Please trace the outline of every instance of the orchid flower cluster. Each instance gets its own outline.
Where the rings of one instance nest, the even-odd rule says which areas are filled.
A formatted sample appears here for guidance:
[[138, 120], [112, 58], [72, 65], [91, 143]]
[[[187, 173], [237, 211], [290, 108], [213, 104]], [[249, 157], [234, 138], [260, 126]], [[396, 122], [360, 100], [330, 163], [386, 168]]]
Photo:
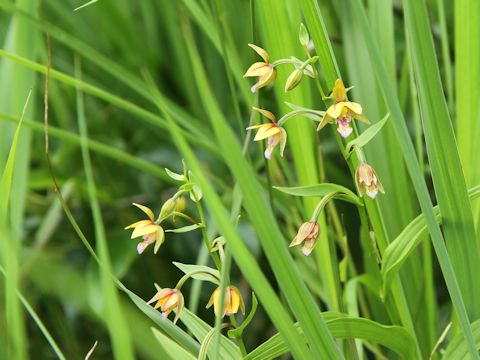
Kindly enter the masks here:
[[[264, 155], [269, 161], [276, 146], [280, 147], [280, 156], [283, 156], [287, 140], [287, 133], [284, 127], [285, 123], [294, 116], [302, 115], [314, 121], [318, 122], [317, 131], [321, 130], [328, 124], [336, 124], [338, 133], [345, 142], [353, 133], [352, 121], [356, 119], [369, 125], [369, 122], [360, 104], [348, 100], [347, 93], [351, 88], [345, 88], [342, 79], [337, 79], [329, 96], [323, 96], [323, 90], [318, 78], [318, 73], [313, 65], [318, 61], [318, 56], [310, 56], [313, 46], [306, 28], [302, 24], [300, 28], [299, 40], [307, 56], [307, 60], [301, 61], [294, 57], [270, 62], [270, 56], [266, 50], [253, 44], [248, 44], [264, 61], [252, 64], [246, 72], [243, 77], [258, 77], [257, 81], [252, 87], [252, 92], [267, 86], [273, 86], [276, 79], [277, 71], [276, 67], [281, 64], [293, 64], [295, 68], [288, 78], [285, 85], [285, 92], [290, 91], [299, 85], [305, 75], [317, 80], [323, 100], [331, 100], [332, 104], [324, 111], [300, 107], [289, 103], [286, 104], [293, 110], [286, 114], [278, 121], [273, 113], [267, 110], [253, 107], [254, 111], [258, 112], [269, 120], [269, 122], [247, 127], [247, 130], [257, 130], [254, 141], [268, 140]], [[358, 141], [353, 148], [357, 156], [359, 164], [355, 172], [355, 183], [360, 197], [365, 193], [374, 200], [379, 192], [384, 193], [384, 189], [373, 167], [366, 163], [361, 147]], [[320, 231], [317, 219], [326, 202], [321, 199], [321, 205], [315, 211], [310, 221], [304, 223], [300, 227], [290, 246], [303, 245], [302, 249], [303, 255], [309, 255], [312, 251], [318, 238]]]
[[[167, 318], [172, 311], [176, 312], [173, 322], [177, 322], [185, 306], [185, 301], [181, 289], [185, 282], [191, 278], [211, 282], [217, 286], [205, 308], [213, 306], [215, 315], [223, 317], [235, 315], [239, 310], [245, 315], [245, 306], [240, 291], [234, 285], [226, 285], [224, 292], [224, 300], [222, 305], [221, 298], [221, 279], [220, 272], [223, 262], [225, 241], [220, 236], [210, 243], [205, 228], [205, 224], [202, 207], [200, 202], [203, 196], [200, 186], [195, 181], [194, 174], [184, 166], [183, 174], [176, 173], [168, 169], [165, 169], [168, 176], [181, 183], [174, 195], [164, 203], [156, 219], [153, 211], [144, 205], [132, 203], [146, 215], [147, 219], [140, 220], [124, 228], [133, 230], [131, 237], [133, 239], [141, 237], [141, 241], [137, 246], [137, 253], [142, 254], [150, 244], [154, 244], [154, 255], [158, 252], [161, 246], [165, 241], [165, 233], [171, 232], [176, 233], [184, 233], [198, 229], [202, 229], [202, 236], [206, 246], [209, 250], [218, 269], [205, 266], [182, 264], [176, 262], [172, 263], [186, 274], [180, 279], [174, 288], [162, 288], [156, 285], [157, 292], [146, 304], [153, 304], [154, 308], [160, 310], [163, 318]], [[195, 203], [201, 221], [197, 221], [185, 213], [186, 209], [186, 194]], [[174, 221], [177, 217], [188, 221], [193, 224], [173, 229], [164, 229], [166, 220]]]

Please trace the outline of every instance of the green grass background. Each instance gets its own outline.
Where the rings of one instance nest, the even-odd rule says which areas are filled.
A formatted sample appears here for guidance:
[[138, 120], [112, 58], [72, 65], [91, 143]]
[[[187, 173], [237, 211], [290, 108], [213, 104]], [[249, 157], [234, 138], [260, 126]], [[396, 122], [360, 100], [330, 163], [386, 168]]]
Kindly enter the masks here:
[[[210, 283], [192, 282], [184, 287], [187, 308], [176, 328], [145, 303], [155, 292], [154, 283], [172, 288], [183, 273], [171, 263], [210, 264], [200, 233], [170, 234], [158, 254], [136, 254], [136, 243], [123, 228], [140, 217], [132, 202], [143, 203], [158, 213], [164, 201], [175, 193], [177, 184], [165, 174], [164, 167], [180, 172], [184, 158], [203, 190], [209, 240], [221, 235], [226, 238], [232, 283], [240, 289], [250, 310], [253, 291], [260, 302], [256, 314], [242, 335], [250, 360], [282, 356], [303, 359], [474, 358], [480, 345], [479, 266], [479, 189], [480, 84], [479, 1], [353, 0], [180, 0], [100, 0], [74, 11], [86, 1], [68, 0], [12, 0], [0, 2], [0, 335], [0, 359], [55, 358], [82, 359], [98, 340], [93, 358], [195, 358], [204, 352], [208, 358], [241, 358], [239, 347], [222, 335], [203, 342], [216, 322], [212, 311], [203, 309], [215, 287]], [[244, 128], [261, 120], [251, 113], [251, 106], [266, 108], [279, 117], [290, 110], [285, 102], [321, 110], [328, 106], [313, 79], [305, 78], [295, 90], [285, 94], [283, 85], [294, 66], [282, 65], [274, 86], [251, 94], [252, 79], [243, 79], [244, 71], [258, 58], [246, 44], [252, 42], [268, 50], [271, 59], [305, 56], [297, 38], [300, 22], [305, 24], [315, 45], [320, 84], [327, 93], [340, 76], [351, 89], [350, 98], [362, 104], [372, 124], [391, 113], [386, 125], [364, 149], [368, 163], [376, 168], [386, 192], [374, 201], [362, 198], [362, 208], [337, 200], [320, 217], [321, 235], [314, 252], [308, 258], [287, 247], [300, 225], [310, 217], [319, 197], [294, 197], [275, 190], [271, 186], [307, 186], [329, 181], [356, 191], [351, 177], [359, 161], [354, 155], [345, 162], [342, 143], [333, 125], [317, 133], [311, 120], [299, 117], [287, 122], [288, 142], [284, 158], [263, 159], [263, 145], [251, 141]], [[56, 195], [44, 150], [44, 85], [48, 59], [46, 33], [52, 38], [52, 63], [49, 87], [49, 154], [64, 201], [63, 205]], [[378, 264], [371, 242], [375, 241], [383, 261]], [[196, 218], [196, 206], [190, 202], [185, 211]], [[355, 128], [355, 137], [366, 129], [363, 123]]]

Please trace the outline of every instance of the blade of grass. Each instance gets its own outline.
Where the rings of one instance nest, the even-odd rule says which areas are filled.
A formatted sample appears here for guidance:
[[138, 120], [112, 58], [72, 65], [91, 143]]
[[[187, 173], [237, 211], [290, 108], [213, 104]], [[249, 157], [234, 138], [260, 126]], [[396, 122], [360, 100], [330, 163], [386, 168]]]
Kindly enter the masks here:
[[[298, 40], [298, 33], [301, 21], [301, 15], [300, 8], [291, 1], [266, 0], [256, 2], [259, 17], [258, 22], [266, 47], [272, 58], [287, 58], [294, 56], [304, 59], [306, 55]], [[288, 140], [287, 145], [291, 152], [299, 185], [311, 185], [320, 183], [317, 153], [318, 149], [317, 134], [311, 121], [304, 117], [300, 117], [286, 124], [286, 129], [288, 133]], [[343, 311], [343, 305], [341, 301], [341, 286], [338, 271], [337, 251], [333, 238], [325, 231], [321, 231], [314, 254], [318, 268], [319, 280], [325, 288], [328, 310]], [[309, 106], [316, 107], [308, 82], [315, 80], [310, 79], [304, 79], [302, 85], [286, 93], [283, 88], [289, 74], [294, 68], [290, 65], [285, 65], [278, 68], [277, 77], [274, 88], [278, 108], [282, 114], [291, 110], [285, 102], [291, 103], [302, 106]], [[318, 202], [318, 198], [304, 198], [303, 218], [307, 219], [311, 216]], [[320, 228], [326, 228], [326, 219], [324, 212], [319, 219]]]
[[478, 167], [478, 136], [480, 132], [480, 124], [478, 120], [480, 92], [479, 84], [480, 80], [480, 44], [472, 39], [480, 38], [480, 5], [479, 1], [460, 0], [454, 2], [455, 65], [456, 111], [456, 132], [458, 143], [458, 149], [465, 173], [465, 177], [469, 186], [477, 185], [480, 181], [480, 171]]
[[[416, 359], [414, 340], [408, 332], [403, 328], [399, 326], [391, 326], [383, 325], [367, 319], [355, 317], [340, 313], [332, 312], [326, 312], [322, 314], [329, 329], [335, 338], [355, 338], [378, 343], [393, 350], [403, 358], [408, 359]], [[288, 352], [288, 348], [283, 341], [278, 335], [275, 335], [247, 355], [246, 360], [255, 360], [276, 358]], [[296, 324], [296, 328], [301, 333], [301, 329]]]
[[[318, 4], [312, 0], [302, 0], [302, 6], [307, 23], [310, 29], [317, 53], [320, 57], [319, 61], [322, 65], [323, 72], [327, 82], [327, 86], [331, 88], [336, 80], [340, 75], [337, 68], [336, 61], [325, 27], [322, 15]], [[377, 201], [373, 201], [363, 198], [366, 210], [359, 209], [363, 237], [366, 241], [361, 243], [368, 244], [372, 242], [370, 231], [372, 227], [376, 242], [381, 255], [389, 242], [389, 238], [385, 226], [384, 220]], [[415, 330], [412, 318], [404, 290], [403, 285], [399, 279], [395, 279], [393, 292], [393, 296], [386, 299], [385, 303], [391, 320], [395, 323], [401, 323], [408, 328], [413, 335]], [[355, 156], [350, 156], [347, 161], [352, 176], [354, 176], [355, 170], [358, 165], [358, 160]], [[378, 277], [379, 274], [377, 266], [370, 266], [369, 271], [373, 277]], [[345, 157], [343, 142], [337, 132], [336, 135], [340, 147], [340, 150]], [[367, 258], [367, 264], [372, 261]], [[368, 249], [367, 254], [372, 253]], [[418, 344], [416, 349], [420, 351]], [[418, 339], [414, 336], [415, 341]]]
[[[47, 341], [57, 357], [61, 360], [65, 360], [66, 358], [62, 352], [54, 339], [44, 324], [41, 319], [30, 304], [18, 289], [17, 289], [16, 293], [23, 306], [29, 314], [34, 321], [41, 332], [44, 336]], [[0, 271], [6, 279], [7, 275], [2, 265], [0, 266]]]
[[[151, 112], [120, 97], [112, 94], [107, 91], [103, 90], [98, 87], [82, 81], [56, 70], [51, 70], [51, 78], [58, 80], [72, 87], [78, 87], [83, 91], [99, 98], [131, 113], [137, 116], [144, 121], [162, 129], [166, 129], [166, 124], [164, 120]], [[44, 74], [46, 73], [47, 69], [44, 65], [39, 64], [22, 57], [5, 51], [0, 49], [0, 56], [11, 60], [35, 71]], [[216, 148], [207, 140], [202, 138], [202, 132], [196, 132], [195, 135], [191, 134], [186, 135], [190, 140], [208, 151], [212, 154], [216, 154]], [[172, 110], [169, 106], [168, 110]]]
[[[454, 50], [455, 62], [456, 118], [456, 131], [458, 150], [463, 167], [465, 179], [468, 186], [475, 186], [480, 183], [480, 172], [477, 155], [480, 151], [480, 146], [478, 140], [480, 136], [480, 90], [478, 85], [480, 81], [480, 44], [474, 40], [480, 38], [480, 3], [476, 1], [461, 0], [454, 2], [454, 22], [455, 46]], [[474, 205], [474, 219], [476, 219], [477, 237], [477, 243], [480, 243], [480, 202]]]
[[[408, 130], [393, 85], [390, 80], [387, 70], [368, 24], [364, 9], [360, 1], [356, 0], [353, 3], [354, 12], [359, 16], [360, 29], [364, 34], [371, 58], [376, 70], [377, 78], [383, 93], [386, 102], [391, 114], [395, 128], [402, 150], [407, 167], [409, 173], [422, 210], [425, 216], [432, 240], [453, 304], [458, 316], [462, 330], [470, 346], [471, 354], [474, 359], [478, 359], [478, 354], [476, 353], [472, 334], [465, 306], [456, 276], [445, 245], [441, 231], [435, 217], [432, 204], [429, 195], [428, 190], [416, 159], [414, 147], [409, 137]], [[425, 35], [430, 34], [428, 29]]]
[[434, 186], [443, 221], [443, 228], [445, 241], [454, 271], [457, 278], [467, 313], [472, 320], [480, 318], [480, 309], [477, 301], [480, 297], [480, 289], [477, 278], [474, 274], [480, 273], [480, 253], [476, 237], [471, 205], [468, 196], [463, 171], [458, 153], [452, 125], [444, 97], [431, 33], [425, 6], [422, 2], [404, 0], [406, 30], [410, 40], [412, 63], [418, 91], [425, 137]]
[[[77, 98], [78, 120], [81, 139], [81, 147], [84, 166], [95, 229], [96, 242], [99, 254], [99, 260], [102, 265], [100, 269], [101, 273], [102, 287], [104, 299], [104, 309], [105, 319], [108, 326], [114, 354], [116, 358], [129, 359], [135, 358], [128, 326], [121, 310], [117, 291], [111, 278], [111, 266], [105, 230], [95, 184], [93, 170], [87, 145], [88, 133], [85, 116], [83, 94], [77, 87]], [[79, 59], [76, 57], [76, 78], [81, 79]]]
[[[282, 236], [271, 211], [258, 195], [262, 193], [254, 174], [244, 158], [238, 141], [225, 121], [213, 98], [197, 53], [194, 47], [190, 31], [185, 32], [199, 92], [210, 115], [210, 119], [226, 161], [238, 182], [244, 196], [244, 204], [257, 231], [264, 247], [265, 253], [277, 276], [281, 288], [286, 295], [291, 308], [303, 327], [311, 346], [320, 354], [324, 354], [329, 357], [335, 357], [340, 355], [318, 313], [318, 309], [306, 288], [286, 248], [277, 245]], [[218, 202], [218, 196], [212, 191], [211, 186], [204, 176], [200, 176], [202, 172], [196, 159], [184, 138], [178, 135], [176, 124], [172, 120], [171, 125], [172, 134], [195, 174], [199, 177], [208, 204], [230, 244], [232, 252], [237, 259], [237, 263], [262, 301], [266, 302], [265, 309], [277, 307], [281, 304], [274, 304], [271, 300], [276, 297], [272, 294], [267, 299], [265, 290], [271, 291], [270, 287], [257, 286], [264, 281], [263, 276], [259, 279], [258, 267], [254, 265], [254, 260], [248, 252], [232, 227], [228, 218], [224, 218], [223, 206]], [[289, 343], [295, 353], [300, 354], [305, 354], [306, 349], [298, 339], [295, 343]], [[285, 325], [289, 326], [288, 318], [281, 320], [281, 328], [286, 330]], [[272, 319], [280, 320], [277, 316], [273, 317], [273, 308], [269, 313]], [[243, 261], [239, 261], [236, 253], [242, 254]], [[290, 340], [292, 335], [290, 326], [288, 335]], [[160, 110], [165, 107], [159, 101]]]
[[[308, 351], [303, 340], [293, 330], [293, 322], [260, 269], [255, 259], [248, 250], [243, 241], [238, 235], [232, 223], [229, 218], [226, 210], [223, 206], [220, 199], [213, 189], [203, 172], [197, 159], [189, 145], [179, 131], [178, 125], [165, 113], [166, 120], [170, 121], [171, 131], [176, 143], [199, 182], [204, 194], [204, 198], [210, 211], [216, 220], [221, 231], [227, 240], [238, 266], [249, 282], [275, 325], [291, 348], [292, 354], [301, 359], [308, 359], [311, 354]], [[158, 107], [164, 112], [164, 105], [159, 97]], [[153, 93], [157, 92], [156, 88], [152, 88]]]
[[[87, 139], [87, 145], [89, 150], [105, 156], [152, 175], [160, 179], [162, 183], [171, 184], [177, 184], [177, 182], [165, 174], [164, 166], [160, 166], [124, 151], [101, 142], [90, 139]], [[81, 140], [80, 136], [69, 131], [58, 128], [57, 127], [49, 126], [49, 135], [75, 145], [80, 145]], [[43, 125], [35, 121], [23, 120], [23, 126], [29, 127], [36, 132], [44, 132]], [[4, 114], [0, 114], [0, 119], [14, 123], [18, 123], [20, 119]]]
[[6, 164], [4, 168], [0, 182], [0, 231], [2, 235], [0, 238], [0, 245], [2, 249], [3, 261], [6, 273], [6, 304], [5, 308], [6, 316], [8, 345], [6, 353], [15, 358], [22, 359], [26, 359], [26, 335], [23, 320], [23, 316], [17, 296], [17, 291], [19, 276], [19, 261], [18, 257], [20, 241], [13, 235], [10, 227], [12, 214], [9, 211], [10, 202], [16, 200], [12, 195], [12, 183], [14, 175], [16, 160], [16, 154], [22, 126], [22, 121], [26, 112], [32, 90], [30, 90], [23, 108], [22, 114], [16, 129]]

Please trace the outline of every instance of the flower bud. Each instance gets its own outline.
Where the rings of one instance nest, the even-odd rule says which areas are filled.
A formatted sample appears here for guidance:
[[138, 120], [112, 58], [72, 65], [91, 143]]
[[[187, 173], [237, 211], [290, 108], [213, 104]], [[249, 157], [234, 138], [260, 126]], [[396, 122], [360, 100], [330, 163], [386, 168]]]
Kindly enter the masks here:
[[156, 309], [160, 308], [162, 313], [162, 318], [167, 318], [170, 313], [173, 309], [177, 308], [176, 314], [173, 322], [176, 323], [184, 307], [184, 298], [182, 294], [179, 289], [164, 288], [158, 291], [151, 300], [149, 300], [147, 304], [150, 304], [156, 301], [154, 308]]
[[358, 167], [355, 174], [355, 178], [357, 186], [361, 196], [365, 190], [367, 195], [373, 199], [375, 198], [379, 191], [384, 193], [384, 189], [373, 167], [365, 163], [361, 163]]
[[319, 227], [318, 222], [313, 221], [303, 223], [299, 229], [297, 234], [291, 243], [290, 247], [299, 245], [303, 243], [302, 253], [307, 256], [311, 253], [315, 245], [318, 238], [319, 232]]
[[181, 212], [185, 210], [186, 206], [186, 200], [184, 196], [181, 196], [177, 198], [176, 203], [176, 207], [175, 211], [177, 212]]
[[303, 47], [308, 48], [309, 40], [310, 42], [309, 34], [306, 28], [303, 23], [300, 24], [299, 39], [300, 43]]
[[303, 77], [303, 70], [299, 69], [295, 69], [289, 76], [286, 82], [285, 87], [285, 92], [291, 91], [293, 89], [300, 83]]
[[159, 219], [163, 219], [167, 217], [173, 213], [176, 209], [177, 205], [176, 199], [172, 198], [169, 198], [163, 205], [160, 212]]
[[[242, 296], [239, 291], [236, 287], [230, 285], [226, 288], [224, 306], [222, 317], [232, 315], [238, 312], [239, 307], [244, 315], [245, 313], [245, 307]], [[212, 294], [210, 299], [206, 307], [207, 308], [214, 306], [214, 313], [218, 316], [220, 309], [220, 287], [218, 287]]]

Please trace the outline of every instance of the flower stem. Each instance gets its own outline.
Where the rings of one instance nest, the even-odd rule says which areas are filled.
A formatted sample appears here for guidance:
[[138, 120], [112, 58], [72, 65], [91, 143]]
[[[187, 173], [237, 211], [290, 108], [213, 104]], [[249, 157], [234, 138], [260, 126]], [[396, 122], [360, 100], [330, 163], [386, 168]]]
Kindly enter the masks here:
[[[243, 357], [244, 357], [247, 355], [247, 351], [246, 350], [245, 345], [241, 336], [235, 336], [235, 340], [236, 339], [240, 350]], [[236, 317], [235, 319], [234, 315], [231, 315], [229, 318], [232, 325], [236, 328], [237, 326]]]
[[318, 217], [325, 206], [328, 202], [330, 200], [339, 193], [337, 192], [332, 192], [322, 197], [322, 198], [318, 203], [313, 213], [310, 221], [315, 222], [317, 221]]
[[[213, 274], [205, 271], [200, 270], [196, 271], [190, 272], [186, 274], [178, 281], [176, 286], [174, 288], [180, 290], [181, 288], [188, 279], [194, 275], [203, 273], [206, 274], [213, 276], [214, 276]], [[220, 279], [217, 280], [220, 281]]]
[[282, 126], [287, 121], [291, 118], [298, 115], [307, 114], [318, 116], [320, 121], [323, 116], [324, 116], [325, 112], [317, 110], [305, 109], [297, 109], [299, 110], [294, 110], [284, 115], [277, 123], [278, 126]]
[[216, 267], [220, 272], [221, 268], [221, 262], [219, 257], [217, 253], [211, 251], [211, 246], [206, 229], [206, 226], [204, 214], [202, 206], [194, 193], [192, 192], [200, 219], [201, 224], [203, 225], [201, 228], [203, 241], [209, 252], [215, 264]]

